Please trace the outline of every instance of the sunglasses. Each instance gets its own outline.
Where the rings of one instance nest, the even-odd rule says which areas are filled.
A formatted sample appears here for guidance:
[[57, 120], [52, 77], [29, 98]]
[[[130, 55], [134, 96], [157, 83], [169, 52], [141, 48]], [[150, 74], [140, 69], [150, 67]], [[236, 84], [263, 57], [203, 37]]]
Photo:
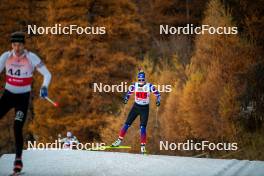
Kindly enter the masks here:
[[138, 79], [139, 82], [144, 82], [146, 80], [144, 79]]

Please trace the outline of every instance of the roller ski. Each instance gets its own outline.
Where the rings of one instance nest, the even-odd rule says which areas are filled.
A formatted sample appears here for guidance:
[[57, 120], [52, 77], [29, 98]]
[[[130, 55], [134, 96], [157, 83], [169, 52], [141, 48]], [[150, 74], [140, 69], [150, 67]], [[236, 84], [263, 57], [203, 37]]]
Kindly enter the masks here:
[[13, 172], [13, 173], [8, 176], [20, 176], [26, 174], [23, 172]]
[[129, 149], [132, 147], [128, 146], [123, 146], [121, 145], [122, 141], [122, 139], [118, 138], [116, 141], [109, 146], [105, 146], [106, 149]]

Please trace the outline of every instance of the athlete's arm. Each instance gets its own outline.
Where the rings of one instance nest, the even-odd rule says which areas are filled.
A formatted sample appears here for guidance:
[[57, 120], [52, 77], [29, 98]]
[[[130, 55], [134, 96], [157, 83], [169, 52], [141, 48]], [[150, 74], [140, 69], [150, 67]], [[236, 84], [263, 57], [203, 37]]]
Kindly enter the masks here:
[[59, 139], [58, 142], [61, 143], [65, 143], [67, 139], [68, 138], [62, 138], [64, 139]]
[[6, 61], [8, 58], [9, 52], [7, 52], [3, 53], [0, 57], [0, 73], [4, 70]]
[[51, 80], [51, 74], [47, 68], [37, 55], [33, 54], [35, 53], [30, 53], [30, 57], [33, 65], [37, 70], [38, 72], [42, 74], [44, 78], [43, 80], [42, 87], [44, 87], [48, 88], [49, 85]]
[[42, 87], [44, 87], [48, 88], [49, 85], [51, 80], [51, 74], [48, 69], [47, 69], [45, 65], [41, 65], [43, 66], [37, 67], [37, 71], [41, 73], [44, 77], [44, 78], [43, 82]]
[[128, 100], [133, 93], [134, 93], [135, 89], [135, 83], [131, 85], [130, 84], [129, 89], [124, 98], [126, 100]]
[[79, 142], [76, 136], [74, 136], [74, 141], [77, 145]]
[[160, 99], [161, 95], [160, 97], [160, 92], [156, 89], [154, 85], [150, 84], [150, 89], [151, 91], [156, 97], [157, 98], [156, 103], [159, 107], [160, 104]]

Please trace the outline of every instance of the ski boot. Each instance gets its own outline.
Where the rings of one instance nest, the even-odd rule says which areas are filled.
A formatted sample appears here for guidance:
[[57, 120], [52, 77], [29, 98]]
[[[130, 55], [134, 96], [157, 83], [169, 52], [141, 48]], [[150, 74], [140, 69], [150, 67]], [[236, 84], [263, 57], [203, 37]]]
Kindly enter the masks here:
[[145, 144], [141, 144], [141, 154], [145, 155], [147, 153], [146, 149]]
[[120, 146], [120, 145], [122, 141], [119, 137], [114, 143], [112, 143], [111, 147], [116, 147]]
[[23, 167], [22, 159], [20, 158], [16, 158], [14, 162], [13, 176], [14, 175], [19, 175], [19, 172], [20, 174]]

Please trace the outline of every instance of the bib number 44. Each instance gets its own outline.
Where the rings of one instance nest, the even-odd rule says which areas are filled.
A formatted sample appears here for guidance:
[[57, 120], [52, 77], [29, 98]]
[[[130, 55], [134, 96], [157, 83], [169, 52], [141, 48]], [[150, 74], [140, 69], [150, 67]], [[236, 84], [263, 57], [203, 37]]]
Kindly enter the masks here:
[[14, 71], [13, 69], [9, 69], [8, 72], [10, 75], [15, 76], [20, 76], [21, 75], [21, 71], [22, 70], [18, 69]]

